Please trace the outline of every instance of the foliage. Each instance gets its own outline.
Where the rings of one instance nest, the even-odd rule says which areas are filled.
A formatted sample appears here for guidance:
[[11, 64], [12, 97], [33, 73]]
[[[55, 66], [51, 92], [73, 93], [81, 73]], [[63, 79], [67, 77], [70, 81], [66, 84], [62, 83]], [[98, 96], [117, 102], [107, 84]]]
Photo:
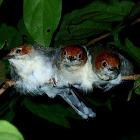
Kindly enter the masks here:
[[5, 73], [5, 66], [0, 60], [0, 84], [1, 84], [6, 80]]
[[58, 104], [54, 103], [50, 105], [46, 103], [46, 104], [35, 103], [32, 99], [26, 97], [23, 101], [23, 103], [30, 111], [39, 116], [50, 121], [58, 124], [69, 128], [70, 126], [70, 125], [66, 118], [69, 116], [75, 118], [79, 118], [75, 116], [75, 113], [70, 106], [66, 107], [64, 107], [60, 104]]
[[22, 135], [16, 127], [7, 121], [3, 120], [0, 120], [0, 139], [3, 140], [24, 140], [23, 136]]
[[[140, 68], [140, 48], [136, 47], [129, 39], [125, 38], [125, 44], [124, 46], [119, 38], [118, 40], [119, 33], [123, 25], [133, 25], [135, 19], [139, 18], [140, 10], [140, 3], [134, 3], [133, 1], [129, 1], [121, 0], [123, 1], [116, 0], [105, 2], [96, 0], [82, 8], [74, 10], [70, 13], [62, 14], [62, 9], [63, 9], [61, 0], [35, 0], [23, 0], [23, 17], [18, 19], [18, 23], [12, 26], [12, 25], [5, 23], [1, 23], [0, 28], [0, 51], [4, 51], [9, 50], [17, 46], [24, 44], [30, 44], [37, 43], [44, 46], [49, 47], [51, 43], [54, 47], [62, 45], [63, 46], [74, 44], [85, 44], [89, 42], [89, 40], [93, 39], [109, 31], [114, 38], [111, 42], [107, 40], [106, 41], [117, 46], [127, 53], [132, 57]], [[65, 127], [70, 127], [67, 117], [70, 117], [76, 119], [80, 119], [70, 107], [64, 107], [61, 103], [57, 104], [38, 103], [31, 98], [33, 97], [25, 97], [21, 100], [20, 96], [16, 95], [15, 92], [10, 89], [9, 93], [1, 96], [0, 109], [0, 118], [12, 121], [16, 114], [16, 106], [24, 106], [34, 114], [45, 119]], [[9, 63], [3, 60], [0, 63], [0, 85], [4, 82], [8, 76], [9, 72]], [[106, 106], [111, 111], [111, 97], [108, 97], [104, 102], [97, 100], [96, 101], [94, 97], [87, 99], [93, 106]], [[140, 78], [135, 83], [133, 88], [129, 94], [129, 100], [133, 92], [140, 95]], [[4, 45], [5, 39], [7, 42], [6, 48]], [[1, 8], [3, 5], [2, 0], [0, 0]], [[1, 131], [0, 136], [1, 138]]]
[[7, 26], [6, 24], [2, 24], [0, 27], [0, 32], [1, 36], [0, 41], [2, 44], [6, 39], [7, 43], [7, 47], [4, 49], [11, 49], [15, 47], [16, 46], [18, 46], [22, 44], [22, 36], [20, 34], [15, 28], [11, 26]]
[[23, 10], [24, 14], [24, 22], [26, 26], [28, 31], [33, 38], [40, 44], [44, 46], [49, 46], [52, 38], [52, 36], [58, 25], [60, 20], [61, 14], [61, 9], [62, 5], [61, 0], [49, 0], [45, 1], [43, 0], [35, 0], [37, 1], [29, 0], [24, 0]]
[[125, 1], [119, 2], [117, 0], [113, 3], [110, 3], [110, 4], [98, 1], [95, 1], [85, 7], [81, 9], [75, 10], [72, 12], [65, 15], [62, 19], [62, 23], [60, 27], [60, 29], [55, 38], [55, 43], [56, 46], [61, 44], [62, 45], [66, 46], [72, 44], [80, 44], [87, 43], [86, 37], [87, 38], [97, 34], [101, 33], [105, 31], [112, 31], [112, 26], [114, 22], [121, 22], [125, 16], [129, 13], [131, 9], [134, 5], [134, 3], [129, 1]]
[[1, 4], [3, 0], [0, 0], [0, 6]]
[[[112, 43], [111, 44], [115, 45], [122, 49], [122, 50], [130, 55], [135, 61], [136, 63], [137, 61], [137, 64], [140, 68], [140, 62], [139, 64], [140, 60], [140, 48], [134, 46], [132, 42], [126, 38], [125, 41], [125, 45], [122, 45], [120, 41], [121, 40], [117, 40]], [[139, 78], [135, 81], [134, 86], [132, 90], [131, 89], [128, 95], [128, 101], [129, 101], [131, 97], [133, 92], [139, 95], [140, 95], [140, 78]]]

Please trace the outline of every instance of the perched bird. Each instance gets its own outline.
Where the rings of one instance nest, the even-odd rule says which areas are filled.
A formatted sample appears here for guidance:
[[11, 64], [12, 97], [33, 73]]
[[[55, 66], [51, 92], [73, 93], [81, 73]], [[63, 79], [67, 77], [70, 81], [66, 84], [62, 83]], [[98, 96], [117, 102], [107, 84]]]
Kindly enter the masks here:
[[61, 76], [63, 75], [64, 78], [58, 78], [62, 80], [62, 81], [69, 82], [69, 84], [85, 92], [92, 91], [94, 86], [101, 88], [105, 91], [109, 90], [113, 87], [121, 83], [122, 82], [121, 77], [123, 75], [129, 75], [133, 74], [133, 68], [132, 64], [113, 47], [111, 45], [109, 46], [99, 44], [97, 45], [92, 45], [87, 48], [85, 47], [87, 46], [68, 46], [62, 51], [62, 55], [58, 58], [57, 64], [60, 72], [62, 72]]
[[[94, 85], [99, 87], [103, 89], [104, 91], [108, 91], [109, 90], [113, 87], [121, 83], [122, 82], [121, 77], [121, 76], [125, 75], [129, 75], [134, 74], [133, 71], [133, 67], [130, 61], [123, 56], [113, 45], [108, 45], [96, 44], [98, 45], [93, 45], [89, 46], [87, 52], [88, 50], [89, 56], [93, 57], [91, 59], [91, 61], [93, 73], [97, 75], [95, 78]], [[106, 85], [104, 87], [100, 86], [102, 85]]]
[[[39, 94], [43, 94], [44, 92], [40, 89], [46, 84], [47, 84], [51, 87], [48, 87], [48, 90], [54, 86], [50, 84], [47, 83], [52, 83], [53, 75], [52, 63], [53, 59], [53, 50], [52, 50], [49, 48], [42, 47], [37, 45], [32, 46], [30, 45], [24, 45], [26, 46], [22, 46], [15, 48], [12, 50], [10, 52], [7, 56], [6, 58], [8, 59], [11, 67], [11, 74], [12, 80], [16, 81], [15, 87], [18, 92], [25, 94], [30, 94], [34, 95]], [[52, 98], [56, 96], [57, 93], [53, 92], [52, 93], [48, 92], [48, 96]], [[49, 52], [47, 53], [44, 52]]]
[[[62, 81], [60, 82], [58, 82], [58, 86], [62, 86], [62, 87], [69, 84], [70, 85], [71, 85], [86, 92], [92, 89], [92, 84], [94, 81], [94, 76], [92, 70], [92, 66], [90, 62], [91, 55], [89, 57], [85, 47], [75, 45], [71, 45], [61, 49], [57, 56], [56, 57], [55, 66], [56, 64], [56, 69], [57, 73], [61, 73], [57, 75], [60, 77], [55, 79], [58, 79]], [[60, 54], [62, 55], [59, 55]]]
[[62, 77], [58, 75], [61, 73], [57, 73], [55, 63], [54, 63], [56, 60], [56, 56], [61, 49], [59, 49], [47, 48], [36, 44], [34, 45], [26, 45], [17, 47], [10, 51], [6, 58], [8, 59], [11, 67], [11, 74], [12, 80], [16, 81], [16, 83], [14, 86], [18, 92], [23, 93], [21, 94], [39, 95], [46, 94], [51, 98], [53, 98], [58, 95], [62, 97], [82, 118], [86, 119], [89, 117], [95, 117], [96, 113], [93, 112], [91, 108], [86, 107], [86, 106], [83, 102], [79, 100], [75, 94], [68, 85], [65, 85], [65, 87], [59, 86], [59, 82], [62, 82], [57, 79], [54, 78], [56, 78]]

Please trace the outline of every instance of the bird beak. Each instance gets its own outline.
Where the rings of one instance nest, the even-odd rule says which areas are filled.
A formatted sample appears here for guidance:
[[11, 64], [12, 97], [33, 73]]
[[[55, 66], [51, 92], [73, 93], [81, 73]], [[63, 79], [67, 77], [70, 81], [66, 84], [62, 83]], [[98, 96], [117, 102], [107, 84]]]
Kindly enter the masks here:
[[114, 79], [118, 77], [119, 73], [119, 69], [115, 67], [111, 67], [113, 68], [108, 69], [113, 72], [114, 77], [111, 77]]
[[7, 59], [11, 59], [15, 57], [14, 55], [8, 55], [2, 59], [6, 59], [7, 61]]
[[70, 56], [69, 55], [68, 60], [70, 60], [71, 62], [77, 59], [73, 58], [75, 57]]

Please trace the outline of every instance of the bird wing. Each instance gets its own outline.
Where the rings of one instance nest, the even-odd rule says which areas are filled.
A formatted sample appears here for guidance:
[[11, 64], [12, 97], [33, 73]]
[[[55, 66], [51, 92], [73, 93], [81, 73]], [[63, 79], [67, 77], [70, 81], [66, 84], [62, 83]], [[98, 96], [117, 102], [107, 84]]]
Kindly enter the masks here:
[[70, 93], [64, 92], [63, 94], [59, 94], [73, 109], [84, 119], [88, 119], [90, 117], [96, 117], [96, 113], [92, 111], [92, 109], [86, 106], [83, 102], [79, 100], [77, 96], [75, 94], [73, 90], [70, 90]]

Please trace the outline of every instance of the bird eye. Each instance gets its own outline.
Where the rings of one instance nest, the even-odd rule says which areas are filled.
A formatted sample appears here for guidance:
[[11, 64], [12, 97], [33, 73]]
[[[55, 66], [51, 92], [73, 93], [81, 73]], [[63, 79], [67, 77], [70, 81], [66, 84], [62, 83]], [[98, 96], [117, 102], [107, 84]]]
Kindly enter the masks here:
[[106, 61], [103, 61], [102, 64], [103, 67], [106, 67], [108, 65]]
[[66, 49], [63, 53], [64, 56], [67, 54]]
[[16, 52], [17, 54], [21, 52], [21, 49], [17, 49]]
[[82, 56], [82, 54], [79, 54], [78, 58], [80, 59]]

